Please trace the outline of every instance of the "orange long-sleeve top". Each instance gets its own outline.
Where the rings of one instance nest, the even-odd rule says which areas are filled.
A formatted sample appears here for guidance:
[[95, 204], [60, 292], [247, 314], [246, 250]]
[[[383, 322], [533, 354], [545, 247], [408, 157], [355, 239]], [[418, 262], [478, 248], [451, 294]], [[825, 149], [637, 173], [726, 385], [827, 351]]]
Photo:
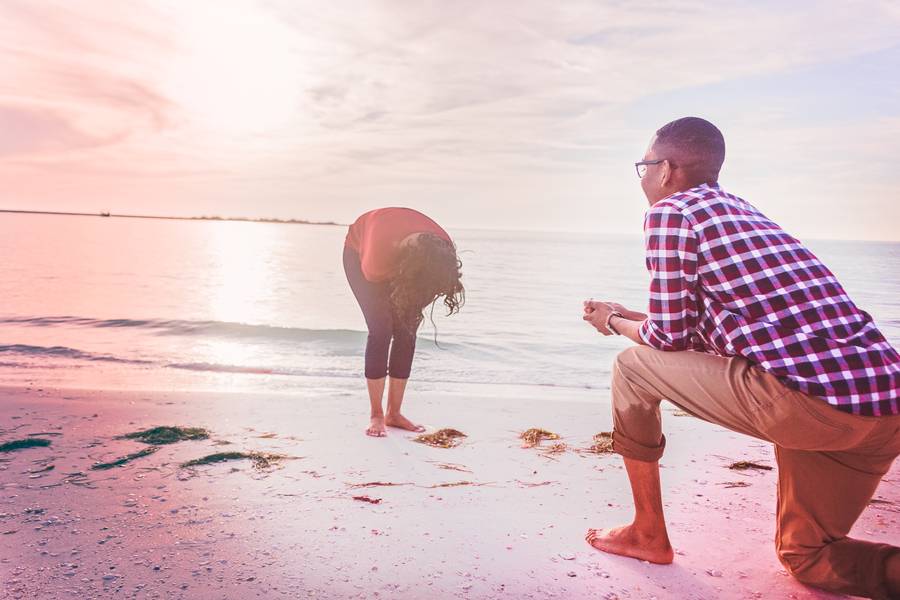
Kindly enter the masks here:
[[359, 252], [362, 272], [367, 280], [373, 282], [380, 282], [388, 280], [395, 266], [399, 251], [399, 243], [411, 234], [420, 233], [430, 233], [452, 242], [448, 233], [434, 221], [425, 215], [413, 209], [397, 207], [388, 207], [373, 210], [363, 214], [350, 226], [345, 241], [345, 246]]

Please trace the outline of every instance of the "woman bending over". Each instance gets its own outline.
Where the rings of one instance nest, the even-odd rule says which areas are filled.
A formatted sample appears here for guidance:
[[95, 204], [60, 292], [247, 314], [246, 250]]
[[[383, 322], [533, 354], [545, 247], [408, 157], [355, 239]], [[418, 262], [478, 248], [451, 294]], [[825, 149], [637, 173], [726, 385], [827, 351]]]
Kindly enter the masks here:
[[[343, 263], [348, 282], [362, 310], [368, 329], [365, 357], [365, 375], [371, 407], [371, 421], [366, 433], [371, 436], [382, 437], [386, 435], [385, 425], [420, 433], [424, 428], [411, 422], [400, 412], [415, 350], [416, 332], [423, 318], [423, 310], [441, 297], [449, 315], [457, 312], [464, 301], [464, 289], [461, 281], [461, 264], [451, 238], [438, 224], [423, 214], [409, 208], [381, 208], [363, 214], [350, 227], [345, 240]], [[383, 410], [383, 398], [386, 381], [388, 390], [387, 410]]]

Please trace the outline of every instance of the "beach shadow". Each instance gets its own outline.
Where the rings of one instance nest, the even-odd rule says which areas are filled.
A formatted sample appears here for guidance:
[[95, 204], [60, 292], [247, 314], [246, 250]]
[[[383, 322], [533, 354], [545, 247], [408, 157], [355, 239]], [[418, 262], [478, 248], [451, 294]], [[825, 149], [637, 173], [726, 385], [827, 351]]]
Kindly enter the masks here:
[[[708, 598], [713, 598], [721, 596], [722, 588], [728, 586], [730, 578], [720, 577], [713, 578], [706, 572], [696, 573], [677, 561], [667, 565], [657, 565], [631, 558], [607, 553], [594, 549], [596, 559], [613, 578], [617, 572], [628, 572], [634, 575], [628, 579], [637, 580], [644, 578], [663, 588], [671, 590], [675, 593], [678, 589], [689, 590], [691, 597]], [[715, 579], [715, 585], [710, 579]]]

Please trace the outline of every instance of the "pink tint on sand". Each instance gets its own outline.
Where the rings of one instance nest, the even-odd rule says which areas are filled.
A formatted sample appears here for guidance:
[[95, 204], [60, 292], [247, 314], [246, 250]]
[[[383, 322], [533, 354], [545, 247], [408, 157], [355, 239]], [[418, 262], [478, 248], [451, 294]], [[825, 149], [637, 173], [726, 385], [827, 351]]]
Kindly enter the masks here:
[[[432, 428], [453, 427], [469, 434], [461, 446], [448, 450], [412, 443], [411, 435], [391, 430], [387, 439], [366, 438], [364, 395], [279, 395], [140, 393], [10, 389], [0, 391], [0, 417], [4, 440], [44, 432], [53, 445], [6, 455], [0, 465], [0, 531], [5, 534], [0, 559], [9, 592], [25, 597], [75, 590], [80, 595], [149, 593], [183, 598], [324, 596], [330, 598], [383, 597], [556, 598], [737, 598], [760, 597], [829, 598], [833, 596], [802, 586], [784, 573], [773, 550], [775, 472], [738, 473], [725, 468], [734, 459], [772, 464], [772, 450], [765, 444], [665, 410], [664, 419], [669, 443], [662, 470], [665, 506], [677, 560], [664, 568], [597, 552], [582, 540], [587, 528], [620, 525], [632, 516], [627, 481], [618, 457], [568, 452], [550, 459], [520, 447], [517, 432], [536, 425], [560, 433], [571, 449], [588, 445], [593, 434], [609, 428], [609, 407], [590, 393], [576, 396], [549, 389], [538, 397], [508, 395], [477, 389], [422, 393], [411, 387], [408, 414]], [[112, 439], [125, 432], [160, 424], [209, 427], [212, 439], [176, 443], [118, 469], [92, 472], [90, 465], [142, 449], [141, 443]], [[875, 496], [883, 502], [866, 509], [853, 535], [899, 544], [897, 466], [887, 476]], [[177, 465], [212, 452], [263, 451], [298, 457], [269, 472], [254, 471], [246, 461], [186, 469]], [[354, 487], [373, 482], [408, 484], [389, 487]], [[355, 500], [360, 494], [381, 501], [376, 505]], [[449, 463], [467, 472], [441, 468]]]

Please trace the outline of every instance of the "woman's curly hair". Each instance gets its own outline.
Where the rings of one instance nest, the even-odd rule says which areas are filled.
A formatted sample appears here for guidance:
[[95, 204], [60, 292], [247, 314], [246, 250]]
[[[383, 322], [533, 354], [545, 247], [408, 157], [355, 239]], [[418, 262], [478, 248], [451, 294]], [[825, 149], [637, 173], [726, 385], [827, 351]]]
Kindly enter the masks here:
[[442, 297], [448, 316], [458, 312], [465, 301], [465, 291], [461, 279], [461, 264], [454, 244], [434, 234], [421, 233], [416, 241], [402, 248], [398, 257], [397, 268], [391, 280], [391, 300], [397, 316], [413, 331], [417, 329], [424, 317], [424, 309]]

